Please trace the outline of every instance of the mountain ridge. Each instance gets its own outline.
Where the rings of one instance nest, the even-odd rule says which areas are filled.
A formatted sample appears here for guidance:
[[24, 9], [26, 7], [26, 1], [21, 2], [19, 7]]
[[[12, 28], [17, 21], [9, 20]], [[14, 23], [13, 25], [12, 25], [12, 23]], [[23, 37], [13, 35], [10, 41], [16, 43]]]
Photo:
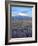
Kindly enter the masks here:
[[26, 16], [14, 16], [10, 18], [18, 20], [24, 20], [22, 19], [27, 20], [32, 20], [32, 17]]

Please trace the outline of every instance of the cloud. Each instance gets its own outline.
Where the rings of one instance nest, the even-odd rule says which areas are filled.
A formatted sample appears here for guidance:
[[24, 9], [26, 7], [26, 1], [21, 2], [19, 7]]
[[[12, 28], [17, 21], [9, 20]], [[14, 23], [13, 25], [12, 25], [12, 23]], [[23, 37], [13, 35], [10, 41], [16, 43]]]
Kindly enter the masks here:
[[23, 16], [30, 16], [26, 13], [19, 13], [16, 15]]
[[27, 16], [31, 17], [31, 14], [25, 13], [21, 13], [13, 14], [12, 12], [12, 16]]

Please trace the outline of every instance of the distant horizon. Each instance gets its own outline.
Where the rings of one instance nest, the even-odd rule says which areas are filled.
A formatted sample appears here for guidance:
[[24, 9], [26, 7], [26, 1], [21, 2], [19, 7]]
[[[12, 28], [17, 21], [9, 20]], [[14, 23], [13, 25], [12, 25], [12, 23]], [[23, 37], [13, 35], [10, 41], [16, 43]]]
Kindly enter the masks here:
[[[25, 17], [30, 17], [33, 18], [30, 16], [23, 16], [19, 15], [17, 16]], [[12, 16], [15, 17], [16, 17], [16, 16]]]
[[29, 7], [11, 7], [11, 16], [25, 16], [32, 17], [32, 8], [31, 7], [27, 8]]

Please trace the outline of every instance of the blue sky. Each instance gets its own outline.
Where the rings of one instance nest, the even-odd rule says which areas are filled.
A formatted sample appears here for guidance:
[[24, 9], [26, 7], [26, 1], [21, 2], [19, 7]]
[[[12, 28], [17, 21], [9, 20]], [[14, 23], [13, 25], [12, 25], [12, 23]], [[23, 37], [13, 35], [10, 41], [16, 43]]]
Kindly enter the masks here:
[[20, 15], [23, 16], [27, 16], [32, 17], [32, 7], [11, 7], [11, 12], [12, 16], [16, 16]]

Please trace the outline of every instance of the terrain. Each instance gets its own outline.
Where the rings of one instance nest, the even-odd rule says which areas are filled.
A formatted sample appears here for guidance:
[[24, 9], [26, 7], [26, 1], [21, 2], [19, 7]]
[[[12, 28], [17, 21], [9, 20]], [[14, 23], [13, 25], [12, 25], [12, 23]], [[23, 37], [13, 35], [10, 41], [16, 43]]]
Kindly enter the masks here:
[[15, 16], [11, 17], [10, 25], [12, 38], [19, 38], [28, 37], [32, 37], [32, 18], [31, 17], [23, 16]]

